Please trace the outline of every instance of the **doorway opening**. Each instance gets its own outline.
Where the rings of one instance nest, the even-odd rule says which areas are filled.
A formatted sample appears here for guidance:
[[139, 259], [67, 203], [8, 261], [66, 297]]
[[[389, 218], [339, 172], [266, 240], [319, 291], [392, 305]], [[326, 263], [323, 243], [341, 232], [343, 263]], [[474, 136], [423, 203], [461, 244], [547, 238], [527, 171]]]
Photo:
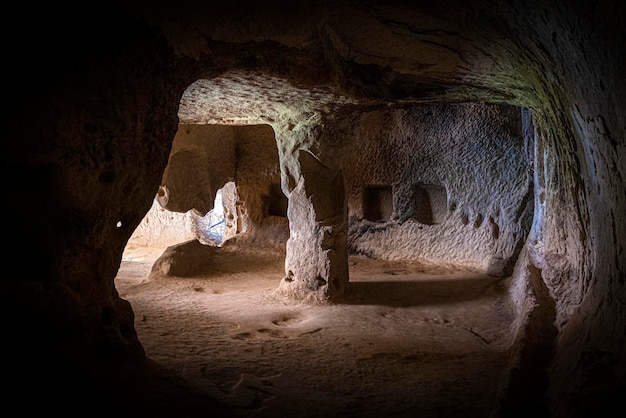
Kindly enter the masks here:
[[[228, 182], [221, 188], [216, 191], [213, 208], [203, 216], [194, 216], [193, 229], [196, 237], [203, 245], [222, 246], [229, 239], [241, 232], [241, 228], [238, 228], [237, 219], [237, 206], [232, 203], [238, 201], [237, 194], [237, 189], [234, 182]], [[231, 205], [226, 203], [231, 202]]]

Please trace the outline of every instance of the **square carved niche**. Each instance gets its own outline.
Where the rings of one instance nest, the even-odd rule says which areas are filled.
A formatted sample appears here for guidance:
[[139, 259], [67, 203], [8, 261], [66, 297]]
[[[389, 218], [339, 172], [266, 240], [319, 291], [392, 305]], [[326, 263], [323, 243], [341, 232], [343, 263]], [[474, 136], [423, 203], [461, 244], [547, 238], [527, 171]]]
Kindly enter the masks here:
[[415, 209], [415, 220], [426, 225], [432, 225], [442, 222], [447, 212], [447, 191], [442, 185], [426, 184], [420, 184], [414, 187]]
[[364, 189], [363, 194], [363, 202], [362, 206], [363, 210], [363, 215], [365, 219], [376, 222], [387, 222], [391, 218], [393, 211], [393, 192], [391, 186], [384, 185], [382, 186], [369, 186]]

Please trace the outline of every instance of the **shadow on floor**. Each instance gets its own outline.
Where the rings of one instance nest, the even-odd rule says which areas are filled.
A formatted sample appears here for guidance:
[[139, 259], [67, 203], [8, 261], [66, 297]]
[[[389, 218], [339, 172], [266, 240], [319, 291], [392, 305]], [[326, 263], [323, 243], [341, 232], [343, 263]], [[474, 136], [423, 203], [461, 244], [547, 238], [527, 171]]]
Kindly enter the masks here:
[[348, 292], [342, 303], [350, 305], [377, 305], [393, 307], [411, 307], [431, 305], [449, 305], [489, 297], [505, 296], [506, 288], [504, 280], [491, 277], [483, 278], [461, 279], [434, 279], [403, 281], [357, 281], [349, 283]]

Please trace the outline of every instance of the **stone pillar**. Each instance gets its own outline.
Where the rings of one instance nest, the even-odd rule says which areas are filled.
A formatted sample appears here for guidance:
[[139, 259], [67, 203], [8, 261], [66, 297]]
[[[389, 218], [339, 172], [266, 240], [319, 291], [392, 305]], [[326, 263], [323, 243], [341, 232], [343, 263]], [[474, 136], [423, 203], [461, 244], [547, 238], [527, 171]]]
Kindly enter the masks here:
[[285, 271], [286, 275], [282, 280], [279, 288], [280, 292], [296, 299], [321, 302], [337, 300], [343, 295], [348, 282], [347, 231], [347, 208], [343, 172], [335, 163], [327, 165], [311, 152], [303, 148], [290, 150], [280, 144], [279, 140], [280, 159], [283, 190], [289, 199], [288, 212], [290, 235], [286, 247]]

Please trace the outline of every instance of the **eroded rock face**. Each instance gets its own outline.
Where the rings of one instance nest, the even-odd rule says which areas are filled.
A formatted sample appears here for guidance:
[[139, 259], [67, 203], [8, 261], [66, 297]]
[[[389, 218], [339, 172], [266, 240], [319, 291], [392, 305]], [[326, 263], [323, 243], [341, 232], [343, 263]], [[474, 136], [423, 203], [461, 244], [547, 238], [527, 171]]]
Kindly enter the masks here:
[[194, 239], [196, 235], [194, 227], [197, 221], [197, 216], [192, 210], [184, 213], [175, 212], [164, 209], [155, 198], [151, 207], [129, 239], [127, 246], [131, 246], [160, 247], [165, 248], [172, 245]]
[[352, 251], [380, 258], [417, 259], [442, 265], [462, 265], [486, 271], [497, 276], [510, 275], [517, 255], [515, 250], [520, 248], [528, 233], [532, 219], [532, 162], [528, 150], [532, 143], [524, 143], [520, 108], [492, 106], [475, 103], [466, 105], [423, 106], [400, 110], [377, 111], [365, 114], [353, 134], [354, 148], [347, 158], [346, 171], [349, 192], [350, 244]]
[[[96, 15], [80, 16], [57, 9], [25, 10], [33, 35], [28, 42], [10, 44], [6, 53], [15, 65], [9, 68], [11, 102], [3, 163], [9, 184], [5, 192], [8, 218], [22, 227], [7, 256], [20, 269], [2, 284], [4, 318], [16, 318], [9, 329], [21, 344], [11, 353], [16, 359], [51, 348], [52, 360], [33, 363], [32, 370], [45, 377], [61, 371], [51, 365], [68, 365], [85, 356], [91, 365], [105, 358], [142, 358], [141, 346], [134, 333], [132, 310], [116, 293], [113, 282], [126, 242], [149, 209], [158, 190], [179, 123], [270, 124], [276, 135], [283, 192], [295, 203], [289, 214], [308, 221], [300, 232], [315, 243], [307, 246], [296, 238], [287, 245], [316, 259], [305, 265], [288, 256], [285, 268], [293, 272], [295, 288], [325, 292], [324, 287], [342, 283], [345, 225], [333, 220], [345, 207], [323, 202], [315, 178], [348, 178], [339, 159], [342, 133], [350, 132], [354, 114], [413, 104], [482, 101], [526, 107], [532, 117], [534, 214], [531, 230], [518, 262], [511, 292], [519, 311], [518, 327], [514, 332], [512, 387], [531, 387], [537, 380], [550, 382], [545, 391], [535, 394], [530, 413], [549, 409], [554, 416], [595, 415], [616, 395], [625, 373], [625, 321], [626, 153], [623, 144], [626, 131], [623, 66], [624, 12], [622, 3], [513, 1], [500, 2], [439, 2], [426, 8], [400, 2], [336, 3], [300, 2], [253, 8], [248, 2], [231, 2], [216, 10], [209, 3], [113, 7]], [[554, 345], [553, 355], [538, 369], [533, 368], [532, 347], [550, 347], [526, 331], [555, 327]], [[38, 254], [37, 264], [20, 251], [29, 247]], [[468, 226], [476, 224], [477, 213], [468, 214]], [[492, 212], [485, 209], [482, 224], [488, 223]], [[210, 208], [212, 199], [194, 205]], [[539, 305], [548, 315], [533, 315]], [[9, 377], [22, 380], [23, 369]], [[208, 155], [193, 152], [193, 158], [204, 159]], [[330, 196], [342, 194], [337, 185]], [[400, 209], [399, 220], [410, 212]], [[204, 178], [203, 189], [213, 180]]]
[[202, 215], [213, 209], [215, 194], [225, 183], [234, 179], [236, 171], [236, 157], [237, 142], [233, 128], [217, 125], [208, 130], [200, 126], [180, 125], [174, 140], [168, 163], [163, 175], [160, 187], [156, 199], [163, 208], [176, 212], [185, 212], [193, 210]]
[[[242, 241], [254, 242], [258, 240], [267, 245], [284, 242], [287, 237], [287, 199], [280, 187], [281, 181], [277, 146], [274, 132], [269, 125], [249, 125], [239, 126], [220, 125], [180, 124], [156, 199], [163, 208], [173, 212], [190, 213], [196, 237], [202, 241], [202, 236], [208, 226], [203, 219], [209, 211], [213, 210], [217, 190], [221, 190], [225, 227], [223, 240], [238, 237]], [[161, 225], [165, 230], [168, 225]]]

